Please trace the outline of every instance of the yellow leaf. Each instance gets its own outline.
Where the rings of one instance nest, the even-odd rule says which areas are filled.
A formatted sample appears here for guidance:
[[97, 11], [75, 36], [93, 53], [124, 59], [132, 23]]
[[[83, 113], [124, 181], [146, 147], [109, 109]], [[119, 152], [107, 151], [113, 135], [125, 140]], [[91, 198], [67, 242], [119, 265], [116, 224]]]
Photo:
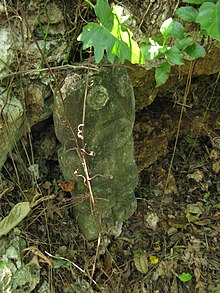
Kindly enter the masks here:
[[152, 256], [149, 257], [151, 264], [153, 264], [153, 265], [158, 263], [159, 262], [159, 258], [157, 258], [157, 257], [152, 255]]

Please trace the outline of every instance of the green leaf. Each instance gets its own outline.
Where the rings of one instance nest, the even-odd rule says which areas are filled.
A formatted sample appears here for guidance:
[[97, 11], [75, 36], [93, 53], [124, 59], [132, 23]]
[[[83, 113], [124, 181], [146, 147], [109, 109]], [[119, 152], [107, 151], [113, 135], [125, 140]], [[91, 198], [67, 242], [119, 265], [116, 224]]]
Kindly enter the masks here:
[[196, 19], [196, 22], [200, 24], [202, 30], [203, 28], [207, 33], [208, 35], [218, 40], [220, 40], [220, 1], [219, 1], [215, 4], [214, 4], [210, 2], [205, 2], [199, 9], [199, 13]]
[[129, 29], [125, 28], [122, 23], [121, 16], [121, 10], [116, 8], [111, 8], [109, 5], [107, 0], [97, 0], [97, 4], [95, 6], [95, 11], [99, 20], [99, 23], [89, 23], [84, 27], [82, 32], [77, 40], [83, 42], [83, 49], [86, 49], [92, 46], [94, 47], [95, 62], [99, 63], [102, 59], [106, 51], [109, 62], [114, 63], [115, 57], [117, 56], [123, 64], [125, 60], [129, 60], [132, 63], [143, 64], [144, 60], [139, 47], [137, 43], [132, 39], [132, 33]]
[[102, 0], [104, 1], [97, 1], [97, 5], [96, 3], [94, 10], [97, 17], [97, 18], [103, 26], [109, 30], [111, 30], [113, 26], [114, 20], [114, 15], [113, 15], [111, 7], [109, 5], [107, 0]]
[[176, 10], [176, 12], [175, 12], [178, 17], [186, 21], [195, 21], [198, 15], [198, 11], [194, 8], [190, 6], [185, 6], [187, 7], [181, 7]]
[[171, 18], [169, 18], [165, 20], [162, 25], [160, 29], [160, 31], [166, 41], [167, 38], [171, 33], [173, 29], [173, 19]]
[[[90, 23], [83, 27], [83, 31], [81, 35], [78, 37], [78, 41], [82, 41], [83, 43], [83, 48], [84, 50], [92, 46], [94, 47], [94, 51], [96, 63], [99, 63], [102, 59], [106, 50], [108, 60], [112, 63], [114, 63], [115, 56], [112, 53], [112, 49], [114, 45], [114, 37], [113, 39], [111, 35], [109, 38], [109, 32], [103, 27], [98, 24], [94, 23]], [[100, 44], [99, 46], [97, 45]]]
[[62, 259], [58, 258], [55, 263], [54, 262], [53, 268], [59, 268], [66, 263], [65, 262], [63, 259]]
[[172, 37], [176, 39], [183, 39], [185, 36], [185, 31], [183, 26], [180, 22], [176, 21], [173, 21], [173, 28], [171, 34]]
[[199, 58], [201, 57], [205, 57], [206, 53], [205, 49], [201, 46], [198, 44], [194, 44], [189, 46], [185, 49], [186, 54], [192, 58], [193, 59]]
[[185, 38], [177, 42], [175, 46], [180, 50], [182, 50], [186, 48], [188, 46], [193, 44], [194, 42], [193, 38], [189, 37]]
[[188, 282], [192, 279], [192, 275], [188, 273], [183, 273], [177, 277], [183, 282]]
[[0, 269], [4, 269], [8, 267], [6, 265], [1, 259], [0, 261]]
[[8, 216], [7, 216], [2, 220], [0, 222], [0, 238], [2, 235], [6, 235], [8, 233], [15, 227], [26, 217], [30, 210], [30, 203], [28, 202], [23, 202], [16, 204], [11, 210]]
[[169, 63], [179, 65], [183, 65], [183, 61], [182, 60], [183, 56], [182, 52], [176, 47], [174, 46], [169, 49], [171, 50], [168, 50], [165, 54], [166, 57], [169, 62]]
[[147, 255], [145, 251], [137, 250], [135, 251], [134, 252], [134, 263], [137, 270], [144, 274], [146, 274], [148, 271], [148, 260]]
[[156, 68], [155, 73], [156, 85], [157, 87], [160, 86], [166, 82], [169, 77], [169, 76], [171, 69], [171, 65], [167, 62], [163, 62], [160, 66]]
[[202, 4], [206, 2], [211, 2], [215, 3], [217, 1], [215, 0], [183, 0], [183, 2], [187, 3], [198, 4]]

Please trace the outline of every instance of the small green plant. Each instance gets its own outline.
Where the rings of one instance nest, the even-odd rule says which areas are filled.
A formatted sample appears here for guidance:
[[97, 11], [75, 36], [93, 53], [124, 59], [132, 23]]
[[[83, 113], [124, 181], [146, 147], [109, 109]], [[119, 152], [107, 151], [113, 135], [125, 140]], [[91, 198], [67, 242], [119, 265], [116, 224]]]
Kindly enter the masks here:
[[[123, 16], [123, 8], [117, 5], [110, 7], [107, 0], [97, 0], [95, 6], [88, 0], [85, 1], [94, 9], [98, 22], [96, 23], [92, 22], [84, 26], [83, 31], [77, 39], [83, 42], [83, 50], [93, 46], [94, 50], [95, 62], [100, 63], [106, 51], [108, 60], [113, 64], [116, 56], [122, 64], [126, 59], [134, 64], [144, 64], [147, 60], [160, 59], [159, 65], [155, 71], [156, 86], [160, 86], [166, 82], [169, 76], [172, 66], [177, 65], [184, 65], [183, 58], [185, 57], [190, 60], [205, 56], [205, 49], [200, 45], [191, 37], [186, 34], [184, 27], [180, 22], [170, 18], [164, 21], [160, 29], [160, 37], [148, 37], [141, 41], [139, 46], [133, 39], [133, 34], [126, 26], [126, 22], [127, 18]], [[202, 0], [184, 0], [183, 2], [199, 5], [202, 5], [197, 9], [191, 6], [182, 7], [176, 10], [176, 15], [181, 19], [185, 21], [192, 21], [200, 24], [202, 34], [206, 34], [220, 41], [220, 0], [212, 0], [208, 1]]]
[[156, 85], [159, 86], [165, 83], [169, 76], [172, 66], [177, 65], [184, 65], [183, 59], [184, 55], [187, 55], [188, 59], [193, 59], [205, 56], [205, 51], [203, 47], [195, 43], [192, 37], [187, 37], [183, 26], [180, 22], [176, 21], [171, 18], [164, 21], [160, 29], [161, 37], [154, 38], [150, 37], [142, 41], [140, 45], [141, 51], [143, 53], [145, 60], [152, 60], [158, 58], [164, 60], [156, 69], [155, 73]]

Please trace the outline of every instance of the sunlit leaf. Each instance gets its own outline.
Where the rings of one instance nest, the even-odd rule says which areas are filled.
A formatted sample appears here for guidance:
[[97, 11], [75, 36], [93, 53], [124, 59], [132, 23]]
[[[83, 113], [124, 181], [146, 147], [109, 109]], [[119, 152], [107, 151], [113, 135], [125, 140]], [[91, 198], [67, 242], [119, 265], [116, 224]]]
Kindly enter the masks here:
[[84, 25], [83, 31], [78, 38], [78, 41], [83, 41], [83, 49], [86, 49], [90, 47], [94, 47], [94, 53], [96, 62], [99, 63], [102, 59], [106, 51], [109, 62], [114, 63], [115, 57], [117, 56], [122, 64], [125, 60], [129, 60], [132, 63], [140, 64], [144, 63], [144, 59], [142, 55], [139, 47], [137, 43], [133, 40], [133, 36], [132, 32], [123, 25], [123, 21], [121, 14], [121, 10], [116, 7], [111, 8], [109, 5], [107, 0], [97, 0], [97, 4], [95, 6], [95, 10], [99, 23], [88, 23], [85, 27]]
[[153, 264], [154, 265], [158, 263], [159, 262], [159, 258], [158, 258], [155, 256], [151, 255], [149, 258], [152, 265]]
[[12, 276], [12, 273], [10, 268], [8, 268], [6, 264], [1, 260], [0, 261], [0, 292], [6, 293], [11, 292], [13, 292], [10, 289], [10, 284]]
[[164, 38], [165, 39], [170, 35], [173, 29], [173, 19], [171, 18], [169, 18], [165, 20], [162, 25], [160, 29], [160, 31]]

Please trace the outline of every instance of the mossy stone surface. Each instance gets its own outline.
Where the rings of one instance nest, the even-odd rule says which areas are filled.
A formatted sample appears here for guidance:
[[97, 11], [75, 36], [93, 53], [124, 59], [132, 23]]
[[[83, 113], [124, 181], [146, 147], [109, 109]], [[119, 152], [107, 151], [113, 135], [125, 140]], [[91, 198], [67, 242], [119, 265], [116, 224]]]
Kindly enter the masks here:
[[[90, 73], [88, 82], [86, 82], [86, 76], [75, 74], [67, 76], [61, 89], [63, 95], [64, 101], [58, 95], [55, 97], [54, 116], [56, 135], [63, 145], [59, 151], [59, 160], [62, 171], [66, 180], [75, 180], [76, 184], [71, 196], [75, 197], [88, 195], [88, 199], [74, 206], [74, 213], [78, 221], [81, 231], [89, 240], [94, 239], [98, 236], [97, 225], [97, 220], [101, 225], [104, 233], [108, 231], [115, 225], [130, 217], [136, 209], [136, 201], [134, 192], [138, 179], [136, 164], [134, 159], [133, 138], [132, 134], [135, 115], [135, 100], [131, 83], [128, 75], [126, 69], [119, 67], [113, 68], [101, 68], [98, 72]], [[95, 215], [91, 211], [89, 195], [88, 189], [84, 180], [85, 174], [76, 150], [76, 146], [71, 133], [70, 129], [71, 127], [78, 139], [79, 148], [83, 148], [81, 136], [81, 131], [84, 130], [85, 153], [89, 171], [89, 175], [95, 201], [95, 206], [96, 210]], [[88, 85], [87, 90], [85, 126], [83, 130], [82, 121], [83, 105], [85, 93], [86, 83]]]

